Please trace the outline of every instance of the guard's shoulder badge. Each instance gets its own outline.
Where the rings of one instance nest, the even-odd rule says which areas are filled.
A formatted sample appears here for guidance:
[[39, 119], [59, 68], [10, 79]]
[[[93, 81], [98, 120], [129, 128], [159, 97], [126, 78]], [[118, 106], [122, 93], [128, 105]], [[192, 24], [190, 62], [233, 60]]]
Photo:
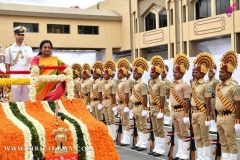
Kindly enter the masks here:
[[238, 94], [240, 94], [240, 88], [238, 88], [237, 91]]
[[208, 86], [207, 89], [208, 92], [211, 92], [212, 91], [212, 87], [210, 86]]

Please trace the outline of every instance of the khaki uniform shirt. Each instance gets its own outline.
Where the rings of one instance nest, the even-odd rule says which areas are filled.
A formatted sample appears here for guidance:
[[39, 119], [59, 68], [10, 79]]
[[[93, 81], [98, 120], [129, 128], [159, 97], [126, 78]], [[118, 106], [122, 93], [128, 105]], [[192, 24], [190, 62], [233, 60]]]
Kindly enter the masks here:
[[[194, 87], [196, 95], [197, 98], [199, 102], [204, 103], [205, 103], [205, 98], [210, 97], [212, 97], [212, 87], [208, 85], [209, 84], [205, 81], [203, 80], [205, 79], [201, 79], [197, 81], [196, 82], [195, 80], [196, 84]], [[193, 106], [196, 106], [194, 99], [192, 97], [191, 101], [191, 105]]]
[[86, 80], [82, 80], [80, 84], [80, 91], [84, 94], [85, 94], [89, 93], [91, 88], [91, 84], [89, 80], [90, 79], [84, 79]]
[[[174, 80], [171, 85], [174, 85], [174, 89], [176, 93], [181, 100], [183, 100], [187, 98], [190, 98], [190, 86], [185, 82], [181, 79], [179, 80]], [[174, 97], [171, 92], [170, 90], [170, 98], [171, 104], [172, 106], [176, 106], [180, 105]]]
[[[136, 80], [133, 86], [133, 88], [138, 95], [144, 96], [148, 94], [147, 86], [142, 79], [138, 79], [137, 82]], [[134, 95], [132, 91], [132, 98], [131, 98], [133, 103], [139, 102], [139, 101]]]
[[[230, 79], [228, 80], [223, 84], [221, 83], [219, 84], [219, 88], [224, 97], [233, 105], [235, 105], [234, 102], [235, 101], [240, 101], [240, 88], [238, 84]], [[217, 111], [220, 111], [226, 109], [226, 108], [221, 102], [217, 95], [216, 96], [216, 106], [215, 106]]]
[[74, 84], [74, 89], [75, 97], [79, 98], [80, 97], [79, 94], [80, 87], [80, 83], [78, 78], [76, 78], [73, 80]]
[[112, 96], [114, 94], [116, 94], [116, 84], [111, 80], [102, 80], [102, 88], [103, 98], [105, 99], [106, 96], [104, 94], [104, 88], [108, 94]]
[[[150, 79], [149, 82], [149, 89], [150, 87], [153, 93], [153, 95], [155, 95], [159, 100], [160, 98], [161, 97], [166, 95], [166, 84], [158, 78], [154, 79]], [[150, 102], [150, 106], [152, 103], [156, 103], [155, 102], [152, 97], [150, 93], [150, 90], [149, 92]]]
[[127, 81], [129, 82], [130, 90], [132, 89], [134, 82], [134, 80], [130, 78], [128, 78]]
[[208, 85], [212, 87], [212, 98], [216, 97], [215, 96], [215, 94], [216, 86], [221, 82], [219, 80], [214, 77], [213, 78], [208, 80], [207, 83], [208, 81]]
[[165, 77], [162, 81], [165, 83], [166, 87], [166, 94], [165, 99], [167, 99], [167, 89], [170, 89], [171, 82], [166, 78]]
[[100, 97], [95, 97], [93, 93], [94, 91], [95, 95], [97, 95], [98, 96], [100, 91], [101, 93], [102, 91], [102, 84], [100, 80], [101, 79], [96, 79], [98, 80], [93, 81], [92, 85], [91, 90], [90, 98], [98, 98]]
[[[117, 89], [119, 92], [121, 96], [125, 98], [125, 94], [130, 93], [130, 89], [129, 82], [124, 78], [120, 80], [117, 81], [119, 81], [118, 84]], [[116, 96], [116, 100], [117, 102], [121, 101], [121, 100], [118, 95], [117, 93]], [[123, 103], [125, 103], [124, 101]]]

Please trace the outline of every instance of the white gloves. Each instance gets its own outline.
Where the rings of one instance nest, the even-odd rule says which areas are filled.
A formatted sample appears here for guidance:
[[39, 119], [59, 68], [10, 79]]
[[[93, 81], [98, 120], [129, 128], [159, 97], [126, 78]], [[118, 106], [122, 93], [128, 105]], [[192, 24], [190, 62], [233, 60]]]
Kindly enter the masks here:
[[169, 104], [170, 100], [171, 99], [166, 99], [166, 103], [167, 101]]
[[143, 110], [142, 113], [142, 117], [148, 116], [146, 115], [148, 114], [147, 110]]
[[0, 63], [0, 70], [5, 73], [6, 73], [5, 63], [4, 65], [4, 63]]
[[130, 111], [129, 108], [130, 107], [124, 107], [124, 112], [126, 113]]
[[133, 119], [134, 115], [131, 109], [129, 113], [129, 118], [132, 119]]
[[87, 106], [88, 111], [91, 107], [90, 105], [87, 105]]
[[87, 105], [87, 109], [91, 111], [89, 112], [92, 112], [92, 107], [89, 105]]
[[189, 118], [190, 117], [184, 117], [183, 120], [184, 124], [189, 124], [190, 123]]
[[103, 104], [98, 104], [98, 110], [101, 110], [103, 108], [102, 105]]
[[205, 121], [205, 126], [208, 127], [211, 125], [211, 121]]
[[157, 115], [157, 119], [162, 119], [163, 117], [163, 113], [161, 112], [160, 111]]
[[235, 124], [234, 129], [235, 127], [235, 132], [239, 132], [240, 130], [240, 124]]
[[113, 107], [112, 108], [113, 113], [114, 112], [118, 110], [117, 106]]

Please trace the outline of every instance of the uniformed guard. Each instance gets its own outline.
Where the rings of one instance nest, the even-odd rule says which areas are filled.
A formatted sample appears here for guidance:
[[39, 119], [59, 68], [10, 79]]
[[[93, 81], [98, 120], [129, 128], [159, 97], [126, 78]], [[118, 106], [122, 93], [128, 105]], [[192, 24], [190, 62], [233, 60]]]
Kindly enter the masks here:
[[4, 51], [2, 47], [0, 45], [0, 71], [4, 72], [5, 74], [6, 70], [5, 65], [5, 60]]
[[180, 53], [175, 56], [173, 63], [174, 65], [174, 71], [173, 75], [174, 79], [170, 87], [170, 97], [171, 105], [172, 109], [171, 110], [172, 122], [173, 124], [178, 137], [178, 150], [176, 155], [173, 159], [173, 160], [184, 159], [188, 159], [189, 155], [188, 149], [189, 143], [184, 140], [189, 136], [188, 130], [189, 132], [189, 106], [190, 90], [190, 86], [182, 79], [184, 75], [189, 68], [189, 61], [188, 56], [182, 53]]
[[[25, 34], [27, 30], [24, 26], [18, 26], [13, 29], [14, 35], [16, 42], [10, 46], [6, 48], [5, 53], [5, 58], [6, 70], [29, 70], [29, 66], [33, 56], [33, 52], [31, 47], [23, 43]], [[28, 100], [29, 98], [29, 86], [27, 85], [13, 85], [11, 86], [12, 100], [13, 102], [20, 101]], [[7, 77], [16, 78], [29, 78], [30, 76], [31, 75], [23, 74], [10, 74], [12, 75], [7, 75]]]
[[171, 125], [172, 121], [170, 115], [169, 105], [170, 101], [169, 100], [170, 90], [170, 86], [171, 82], [166, 78], [168, 73], [169, 69], [167, 65], [165, 65], [161, 74], [162, 81], [165, 83], [166, 87], [166, 93], [165, 98], [166, 100], [164, 106], [164, 125], [168, 125], [167, 126]]
[[114, 62], [113, 64], [111, 61], [107, 61], [104, 65], [104, 69], [103, 76], [104, 80], [102, 80], [102, 88], [103, 100], [102, 104], [103, 108], [103, 112], [105, 119], [106, 124], [111, 135], [114, 141], [116, 137], [116, 130], [115, 119], [113, 111], [114, 111], [117, 109], [116, 102], [116, 85], [111, 78], [113, 74], [113, 69], [114, 71], [116, 67]]
[[222, 155], [221, 160], [239, 160], [237, 143], [236, 136], [236, 132], [240, 132], [240, 89], [239, 85], [235, 82], [231, 80], [232, 73], [237, 68], [238, 64], [238, 54], [234, 51], [229, 51], [224, 54], [221, 60], [220, 70], [219, 74], [219, 78], [222, 82], [216, 86], [216, 105], [215, 105], [217, 112], [217, 130], [219, 135], [221, 147]]
[[163, 128], [164, 116], [164, 108], [166, 92], [166, 84], [162, 81], [159, 78], [159, 74], [160, 76], [162, 72], [164, 67], [164, 62], [161, 56], [153, 56], [150, 61], [152, 66], [150, 75], [151, 79], [149, 80], [148, 89], [149, 93], [150, 109], [150, 116], [152, 124], [153, 131], [155, 136], [155, 143], [153, 151], [147, 154], [152, 155], [157, 157], [160, 156], [165, 155], [165, 133]]
[[74, 93], [75, 93], [74, 97], [76, 98], [80, 98], [79, 94], [80, 86], [79, 75], [81, 74], [82, 70], [82, 68], [80, 64], [76, 63], [72, 64], [72, 67], [71, 67], [73, 71], [73, 75], [74, 89]]
[[196, 79], [193, 83], [191, 87], [192, 93], [191, 105], [192, 107], [192, 125], [194, 134], [194, 138], [196, 142], [197, 146], [197, 155], [198, 159], [203, 159], [210, 160], [211, 158], [211, 142], [209, 136], [209, 127], [211, 123], [211, 119], [210, 115], [211, 105], [212, 89], [204, 79], [203, 79], [208, 70], [209, 69], [213, 69], [214, 65], [214, 62], [211, 54], [204, 52], [199, 54], [198, 54], [193, 63], [195, 64], [194, 71], [194, 78]]
[[91, 84], [89, 80], [90, 74], [91, 74], [90, 71], [90, 65], [86, 63], [85, 64], [84, 63], [82, 67], [83, 69], [83, 70], [81, 74], [82, 81], [81, 79], [80, 84], [80, 88], [79, 93], [80, 97], [85, 105], [86, 105], [87, 109], [91, 112], [92, 112], [92, 109], [90, 105], [90, 94]]
[[217, 68], [215, 64], [214, 69], [210, 69], [208, 72], [208, 79], [209, 77], [208, 82], [210, 84], [208, 85], [212, 87], [212, 91], [211, 106], [212, 107], [211, 110], [210, 115], [212, 119], [211, 120], [211, 125], [209, 131], [210, 133], [215, 134], [217, 133], [217, 130], [215, 121], [216, 117], [215, 112], [215, 100], [216, 100], [215, 96], [215, 92], [217, 84], [221, 83], [220, 82], [219, 80], [215, 78], [215, 75]]
[[90, 102], [90, 104], [92, 108], [92, 113], [93, 115], [97, 120], [102, 121], [102, 84], [100, 80], [101, 74], [102, 76], [103, 66], [104, 66], [103, 62], [97, 61], [92, 65], [93, 71], [93, 80], [94, 80], [91, 87]]
[[130, 139], [131, 135], [130, 128], [129, 110], [130, 112], [129, 105], [129, 101], [130, 87], [129, 83], [126, 78], [127, 74], [128, 74], [127, 72], [130, 66], [128, 60], [124, 58], [122, 58], [117, 61], [118, 74], [117, 75], [118, 79], [116, 95], [116, 101], [118, 104], [118, 110], [119, 114], [122, 124], [123, 132], [123, 136], [120, 143], [120, 146], [125, 146], [130, 145]]
[[144, 70], [148, 71], [148, 66], [147, 62], [144, 58], [138, 57], [132, 63], [133, 67], [135, 67], [133, 72], [133, 76], [135, 80], [135, 82], [132, 89], [132, 95], [131, 100], [132, 98], [133, 111], [137, 128], [138, 130], [138, 140], [137, 144], [131, 149], [136, 149], [139, 151], [146, 150], [147, 148], [149, 134], [147, 132], [147, 95], [148, 93], [147, 86], [142, 79], [142, 76], [144, 72]]
[[[129, 64], [130, 66], [128, 70], [128, 72], [126, 78], [129, 83], [130, 88], [130, 92], [129, 97], [131, 97], [133, 84], [134, 84], [134, 81], [131, 77], [132, 73], [132, 69], [131, 64]], [[130, 98], [129, 101], [129, 107], [132, 109], [132, 103]], [[130, 119], [134, 118], [133, 117], [132, 110], [130, 112]]]

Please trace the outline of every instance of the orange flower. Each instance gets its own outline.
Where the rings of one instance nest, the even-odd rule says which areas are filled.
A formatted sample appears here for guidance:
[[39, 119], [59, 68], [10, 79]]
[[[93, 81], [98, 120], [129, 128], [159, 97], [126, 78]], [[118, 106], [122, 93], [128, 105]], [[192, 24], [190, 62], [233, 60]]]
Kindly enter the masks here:
[[120, 158], [118, 153], [112, 140], [112, 139], [108, 133], [108, 131], [106, 125], [101, 122], [97, 121], [89, 112], [86, 107], [82, 102], [80, 99], [73, 99], [72, 102], [70, 100], [63, 98], [61, 98], [64, 107], [69, 113], [78, 118], [87, 126], [90, 137], [91, 143], [93, 146], [96, 160], [119, 160]]
[[[33, 102], [25, 101], [25, 107], [28, 114], [33, 117], [37, 120], [44, 126], [46, 133], [46, 149], [45, 156], [43, 157], [48, 157], [54, 155], [54, 150], [51, 148], [57, 145], [56, 144], [53, 134], [53, 130], [58, 128], [58, 126], [55, 125], [55, 117], [46, 111], [45, 110], [40, 101]], [[73, 149], [69, 151], [69, 154], [73, 154], [75, 153], [74, 148], [72, 134], [70, 131], [68, 134], [67, 144], [67, 148], [71, 148]], [[59, 127], [61, 127], [66, 128], [70, 130], [69, 126], [64, 122], [60, 120], [58, 120], [59, 123]]]
[[17, 160], [15, 159], [22, 160], [24, 159], [24, 149], [20, 150], [21, 149], [16, 148], [16, 150], [12, 150], [13, 148], [11, 147], [19, 147], [17, 146], [24, 148], [24, 136], [22, 131], [10, 120], [6, 117], [1, 104], [0, 105], [0, 114], [1, 115], [0, 126], [3, 128], [1, 129], [0, 130], [0, 158], [4, 160], [6, 159], [13, 160]]

